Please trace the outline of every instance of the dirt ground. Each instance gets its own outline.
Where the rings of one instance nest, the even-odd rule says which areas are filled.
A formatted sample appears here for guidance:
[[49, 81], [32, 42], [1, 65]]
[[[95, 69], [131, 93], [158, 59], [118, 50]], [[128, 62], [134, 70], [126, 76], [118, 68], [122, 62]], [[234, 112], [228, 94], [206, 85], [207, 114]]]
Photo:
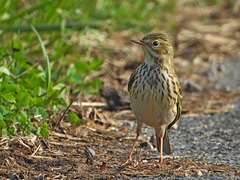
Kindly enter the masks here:
[[[0, 138], [0, 179], [121, 179], [137, 177], [151, 178], [156, 177], [199, 177], [206, 172], [215, 173], [232, 173], [240, 179], [239, 167], [228, 164], [222, 164], [208, 163], [197, 156], [189, 157], [164, 157], [164, 164], [158, 164], [158, 155], [155, 149], [145, 147], [141, 148], [137, 147], [134, 152], [134, 160], [130, 165], [121, 166], [127, 157], [135, 137], [135, 128], [127, 126], [125, 121], [132, 122], [135, 118], [131, 111], [129, 104], [127, 88], [128, 79], [131, 73], [141, 62], [143, 55], [140, 48], [130, 43], [130, 39], [143, 38], [141, 34], [133, 36], [127, 31], [122, 31], [105, 40], [103, 48], [108, 48], [114, 56], [108, 56], [97, 44], [92, 48], [100, 54], [104, 60], [103, 69], [109, 69], [93, 76], [101, 78], [104, 85], [100, 96], [80, 96], [69, 109], [76, 112], [86, 121], [81, 124], [72, 125], [64, 120], [59, 123], [59, 118], [48, 120], [51, 127], [49, 138], [45, 139], [37, 136], [16, 138]], [[239, 81], [238, 76], [229, 77], [223, 88], [216, 83], [225, 72], [221, 69], [221, 63], [228, 62], [240, 56], [239, 46], [240, 33], [239, 12], [234, 12], [228, 7], [205, 8], [211, 21], [201, 22], [202, 16], [201, 9], [192, 9], [187, 6], [179, 16], [179, 25], [170, 37], [175, 49], [175, 66], [183, 91], [183, 117], [198, 116], [209, 114], [220, 114], [228, 111], [233, 108], [230, 102], [235, 100], [240, 93], [239, 89], [228, 85], [234, 80]], [[187, 16], [191, 10], [195, 12], [194, 18]], [[139, 138], [139, 143], [146, 142], [146, 138]], [[143, 157], [147, 158], [147, 162], [143, 161]], [[118, 45], [114, 44], [117, 39]]]

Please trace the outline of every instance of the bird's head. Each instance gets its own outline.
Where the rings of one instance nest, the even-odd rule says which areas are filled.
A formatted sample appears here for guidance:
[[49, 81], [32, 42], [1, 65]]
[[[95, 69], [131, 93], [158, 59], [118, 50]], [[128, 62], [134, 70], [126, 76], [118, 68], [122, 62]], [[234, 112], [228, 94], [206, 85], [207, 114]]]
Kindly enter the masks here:
[[[133, 42], [142, 46], [145, 56], [145, 61], [149, 61], [150, 64], [151, 62], [151, 61], [155, 61], [156, 63], [162, 63], [161, 62], [165, 61], [172, 61], [173, 57], [173, 48], [170, 42], [166, 36], [164, 34], [160, 33], [151, 33], [153, 34], [149, 34], [146, 36], [141, 40], [130, 40]], [[160, 62], [157, 62], [156, 61], [160, 61], [162, 61]]]

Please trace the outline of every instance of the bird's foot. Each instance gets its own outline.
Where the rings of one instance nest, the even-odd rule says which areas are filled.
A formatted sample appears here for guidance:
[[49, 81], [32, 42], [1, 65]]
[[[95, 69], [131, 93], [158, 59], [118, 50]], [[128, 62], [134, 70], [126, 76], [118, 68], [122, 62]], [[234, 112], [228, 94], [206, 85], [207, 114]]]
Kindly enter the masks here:
[[132, 161], [132, 157], [130, 155], [128, 158], [121, 166], [124, 166], [128, 164]]
[[163, 159], [164, 158], [160, 157], [159, 162], [161, 164], [163, 164]]

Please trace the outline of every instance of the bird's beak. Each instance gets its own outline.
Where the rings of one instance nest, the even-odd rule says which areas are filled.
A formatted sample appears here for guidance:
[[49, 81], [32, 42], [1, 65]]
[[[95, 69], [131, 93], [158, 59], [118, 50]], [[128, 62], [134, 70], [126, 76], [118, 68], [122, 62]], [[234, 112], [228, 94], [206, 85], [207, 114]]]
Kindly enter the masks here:
[[145, 46], [146, 44], [141, 41], [143, 40], [131, 40], [132, 42], [140, 45]]

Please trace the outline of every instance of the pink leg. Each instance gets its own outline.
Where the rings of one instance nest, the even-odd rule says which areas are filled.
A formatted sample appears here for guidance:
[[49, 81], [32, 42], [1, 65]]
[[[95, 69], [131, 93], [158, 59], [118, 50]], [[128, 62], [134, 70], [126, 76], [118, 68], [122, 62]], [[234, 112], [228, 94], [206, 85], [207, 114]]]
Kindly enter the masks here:
[[159, 163], [161, 163], [162, 165], [163, 161], [162, 155], [163, 145], [163, 137], [165, 136], [161, 135], [160, 136], [160, 156]]
[[133, 145], [129, 155], [128, 158], [125, 163], [122, 164], [122, 166], [123, 166], [131, 162], [132, 160], [132, 154], [137, 142], [138, 138], [140, 134], [137, 134], [136, 138]]

